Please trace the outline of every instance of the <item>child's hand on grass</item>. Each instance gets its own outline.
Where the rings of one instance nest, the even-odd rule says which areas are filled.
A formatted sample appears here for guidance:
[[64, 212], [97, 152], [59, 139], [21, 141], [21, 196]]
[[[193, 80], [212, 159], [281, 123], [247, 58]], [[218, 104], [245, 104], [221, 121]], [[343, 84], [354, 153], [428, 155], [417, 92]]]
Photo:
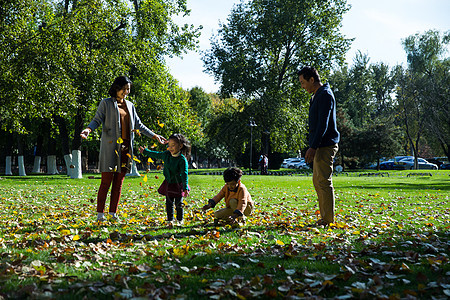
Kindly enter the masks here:
[[204, 205], [202, 208], [202, 209], [205, 213], [205, 211], [211, 208], [211, 205], [207, 204], [208, 205]]
[[238, 216], [233, 214], [232, 216], [228, 217], [228, 221], [230, 225], [232, 225], [236, 223], [237, 221]]

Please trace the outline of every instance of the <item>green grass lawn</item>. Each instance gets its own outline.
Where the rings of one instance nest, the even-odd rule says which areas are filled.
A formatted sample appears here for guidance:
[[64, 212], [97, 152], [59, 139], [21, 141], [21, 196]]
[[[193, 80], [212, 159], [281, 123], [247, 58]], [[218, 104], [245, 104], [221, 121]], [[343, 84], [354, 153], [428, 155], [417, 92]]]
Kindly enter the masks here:
[[318, 219], [318, 207], [311, 177], [306, 175], [278, 176], [244, 176], [242, 180], [256, 202], [256, 210], [243, 228], [212, 227], [212, 210], [205, 214], [200, 209], [224, 184], [221, 175], [190, 175], [191, 196], [186, 199], [185, 226], [168, 229], [165, 225], [164, 199], [156, 191], [163, 178], [162, 173], [150, 173], [139, 178], [126, 178], [119, 207], [120, 222], [96, 223], [96, 195], [101, 175], [90, 175], [74, 181], [63, 176], [0, 177], [0, 295], [5, 298], [88, 299], [171, 298], [182, 299], [279, 298], [291, 296], [295, 299], [307, 299], [316, 297], [342, 299], [358, 298], [421, 299], [447, 299], [450, 295], [449, 239], [450, 219], [450, 171], [386, 171], [384, 176], [370, 176], [363, 172], [342, 174], [333, 178], [336, 191], [336, 223], [326, 228], [309, 226]]

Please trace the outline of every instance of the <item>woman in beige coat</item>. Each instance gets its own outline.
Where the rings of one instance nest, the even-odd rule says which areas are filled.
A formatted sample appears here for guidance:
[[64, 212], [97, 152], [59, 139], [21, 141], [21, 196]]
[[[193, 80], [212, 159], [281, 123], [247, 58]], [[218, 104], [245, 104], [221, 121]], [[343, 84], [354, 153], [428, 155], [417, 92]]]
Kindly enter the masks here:
[[138, 116], [134, 104], [125, 99], [130, 92], [132, 81], [123, 75], [115, 79], [109, 90], [110, 98], [103, 99], [100, 103], [94, 117], [86, 129], [81, 132], [81, 136], [84, 140], [94, 130], [102, 124], [102, 130], [99, 160], [99, 169], [102, 175], [99, 189], [97, 197], [97, 221], [105, 221], [104, 211], [107, 194], [112, 183], [109, 212], [112, 218], [117, 221], [117, 210], [124, 178], [132, 163], [134, 138], [136, 131], [140, 133], [157, 140], [163, 144], [167, 143], [165, 138], [154, 133], [143, 124]]

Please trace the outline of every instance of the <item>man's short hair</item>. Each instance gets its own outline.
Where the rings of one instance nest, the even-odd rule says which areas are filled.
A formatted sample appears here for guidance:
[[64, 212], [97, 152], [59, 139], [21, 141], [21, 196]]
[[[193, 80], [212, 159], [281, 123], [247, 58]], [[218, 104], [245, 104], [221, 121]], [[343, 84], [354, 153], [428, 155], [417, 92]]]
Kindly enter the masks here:
[[320, 76], [317, 70], [313, 67], [309, 66], [305, 66], [297, 72], [298, 76], [302, 75], [305, 80], [309, 81], [311, 79], [309, 78], [314, 78], [314, 81], [320, 83]]
[[230, 182], [234, 180], [237, 182], [238, 181], [239, 181], [243, 174], [242, 170], [238, 169], [240, 168], [233, 167], [229, 167], [231, 168], [226, 169], [223, 174], [224, 180], [226, 182]]

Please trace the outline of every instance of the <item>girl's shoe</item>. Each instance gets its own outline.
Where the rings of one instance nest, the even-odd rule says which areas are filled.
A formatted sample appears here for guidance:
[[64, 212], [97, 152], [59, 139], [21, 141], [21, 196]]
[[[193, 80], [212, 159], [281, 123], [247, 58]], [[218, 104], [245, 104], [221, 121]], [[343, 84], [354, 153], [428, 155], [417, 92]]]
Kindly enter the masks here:
[[117, 214], [118, 213], [110, 213], [111, 220], [114, 222], [119, 222], [120, 220]]
[[174, 222], [172, 221], [167, 221], [167, 223], [166, 223], [168, 228], [170, 229], [174, 227], [173, 226]]
[[103, 222], [107, 221], [106, 217], [104, 216], [98, 216], [97, 218], [97, 222]]

